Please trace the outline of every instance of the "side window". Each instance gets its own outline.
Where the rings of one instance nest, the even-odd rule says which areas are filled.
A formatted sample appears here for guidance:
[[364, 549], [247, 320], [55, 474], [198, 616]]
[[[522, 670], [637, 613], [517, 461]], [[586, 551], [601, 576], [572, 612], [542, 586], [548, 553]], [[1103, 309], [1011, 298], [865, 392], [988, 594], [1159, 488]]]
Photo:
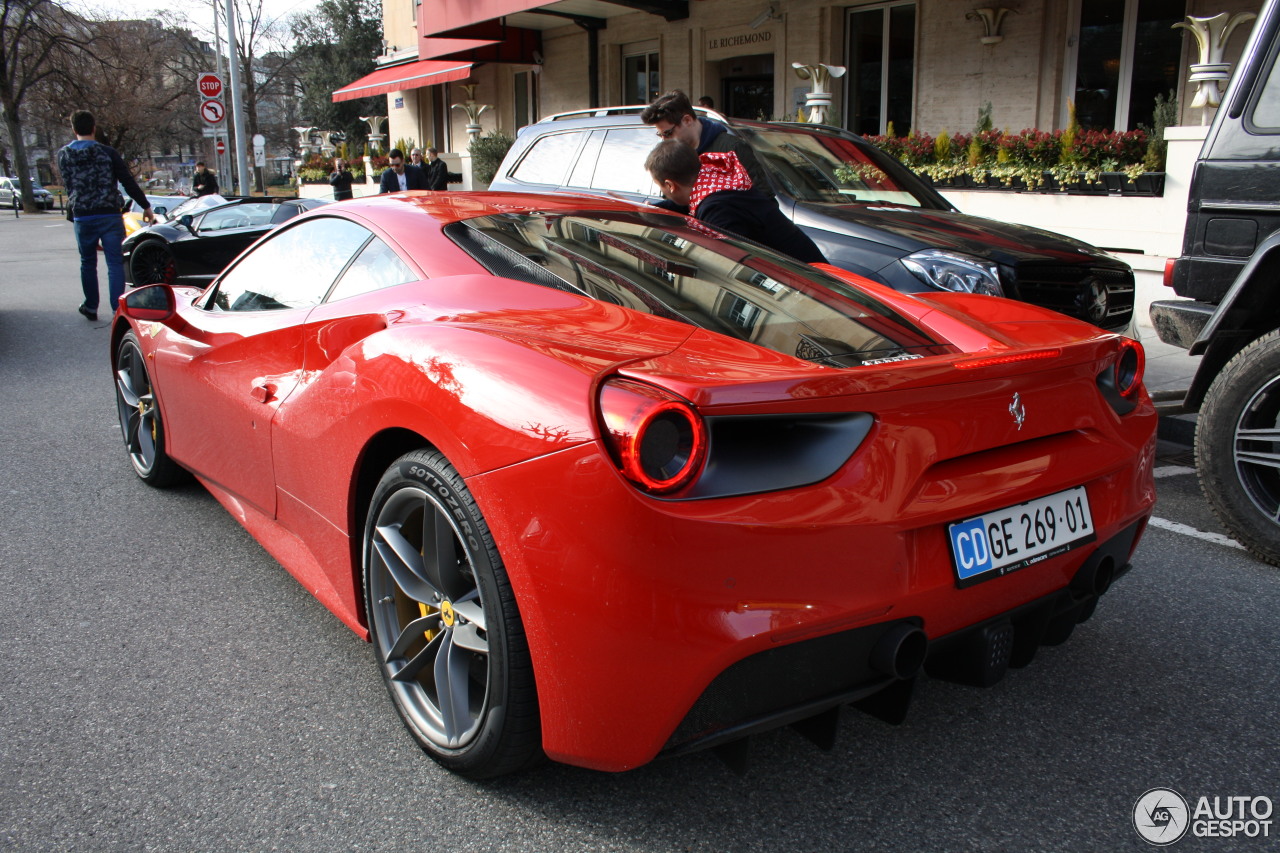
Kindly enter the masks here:
[[203, 217], [198, 227], [198, 231], [205, 232], [227, 230], [269, 224], [275, 212], [276, 205], [263, 203], [246, 203], [212, 211]]
[[390, 247], [375, 236], [364, 248], [339, 280], [326, 301], [330, 302], [367, 292], [416, 280], [418, 276], [402, 261]]
[[325, 217], [310, 220], [277, 232], [244, 256], [222, 277], [205, 302], [207, 310], [224, 311], [258, 311], [309, 307], [320, 303], [337, 275], [371, 236], [367, 229], [346, 220]]
[[1269, 69], [1260, 89], [1247, 126], [1251, 132], [1268, 133], [1280, 133], [1280, 62], [1276, 62], [1276, 56], [1273, 52]]
[[585, 135], [586, 131], [573, 131], [569, 132], [549, 134], [535, 141], [510, 176], [520, 182], [537, 184], [562, 185], [566, 174]]
[[652, 127], [642, 125], [638, 127], [614, 128], [607, 132], [591, 185], [592, 189], [636, 193], [649, 196], [658, 196], [658, 189], [644, 168], [644, 162], [650, 152], [660, 141]]

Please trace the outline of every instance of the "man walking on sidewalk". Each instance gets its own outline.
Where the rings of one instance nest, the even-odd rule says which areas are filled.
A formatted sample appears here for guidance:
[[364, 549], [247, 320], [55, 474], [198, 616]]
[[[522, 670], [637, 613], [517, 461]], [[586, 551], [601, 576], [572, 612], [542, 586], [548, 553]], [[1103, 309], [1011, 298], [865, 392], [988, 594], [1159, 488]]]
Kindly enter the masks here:
[[156, 221], [149, 202], [116, 150], [95, 141], [96, 122], [91, 112], [80, 110], [72, 114], [71, 121], [76, 140], [59, 150], [57, 157], [58, 168], [68, 195], [69, 211], [72, 216], [81, 260], [81, 280], [84, 298], [78, 312], [91, 321], [96, 321], [100, 295], [98, 276], [97, 248], [101, 243], [108, 269], [109, 308], [112, 312], [124, 290], [122, 247], [124, 227], [121, 211], [123, 200], [117, 188], [118, 183], [141, 208], [143, 221], [149, 225]]

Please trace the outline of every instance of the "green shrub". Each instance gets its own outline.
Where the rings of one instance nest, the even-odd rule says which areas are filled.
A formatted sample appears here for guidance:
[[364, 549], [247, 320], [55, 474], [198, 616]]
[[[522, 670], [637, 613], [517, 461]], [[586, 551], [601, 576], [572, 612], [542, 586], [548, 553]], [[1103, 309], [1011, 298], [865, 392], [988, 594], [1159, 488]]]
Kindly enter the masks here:
[[468, 150], [472, 158], [473, 179], [477, 182], [486, 184], [492, 181], [502, 160], [514, 142], [514, 138], [496, 129], [485, 136], [478, 136], [471, 143]]

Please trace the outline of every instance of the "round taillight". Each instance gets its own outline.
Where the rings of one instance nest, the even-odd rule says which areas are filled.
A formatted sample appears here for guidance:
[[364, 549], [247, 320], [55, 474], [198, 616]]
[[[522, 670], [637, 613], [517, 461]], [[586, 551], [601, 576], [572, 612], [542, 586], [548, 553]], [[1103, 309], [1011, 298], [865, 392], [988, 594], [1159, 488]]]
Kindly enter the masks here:
[[688, 401], [661, 388], [627, 379], [609, 379], [601, 388], [599, 402], [605, 441], [613, 458], [623, 475], [647, 492], [660, 494], [672, 492], [690, 483], [699, 474], [706, 452], [706, 433], [702, 419]]
[[1136, 394], [1141, 386], [1144, 372], [1145, 360], [1145, 354], [1142, 345], [1133, 339], [1123, 339], [1114, 367], [1115, 389], [1124, 399], [1130, 399]]

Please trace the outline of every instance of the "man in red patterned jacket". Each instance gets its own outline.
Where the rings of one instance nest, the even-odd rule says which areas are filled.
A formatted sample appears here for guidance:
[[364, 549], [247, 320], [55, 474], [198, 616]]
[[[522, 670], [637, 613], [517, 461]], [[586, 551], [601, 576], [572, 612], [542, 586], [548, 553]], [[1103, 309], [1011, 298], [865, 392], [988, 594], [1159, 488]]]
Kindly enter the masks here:
[[645, 167], [666, 199], [700, 221], [772, 248], [807, 263], [817, 263], [827, 261], [814, 242], [779, 210], [776, 200], [754, 189], [750, 176], [734, 152], [696, 154], [689, 146], [678, 140], [673, 139], [658, 143], [646, 160]]

